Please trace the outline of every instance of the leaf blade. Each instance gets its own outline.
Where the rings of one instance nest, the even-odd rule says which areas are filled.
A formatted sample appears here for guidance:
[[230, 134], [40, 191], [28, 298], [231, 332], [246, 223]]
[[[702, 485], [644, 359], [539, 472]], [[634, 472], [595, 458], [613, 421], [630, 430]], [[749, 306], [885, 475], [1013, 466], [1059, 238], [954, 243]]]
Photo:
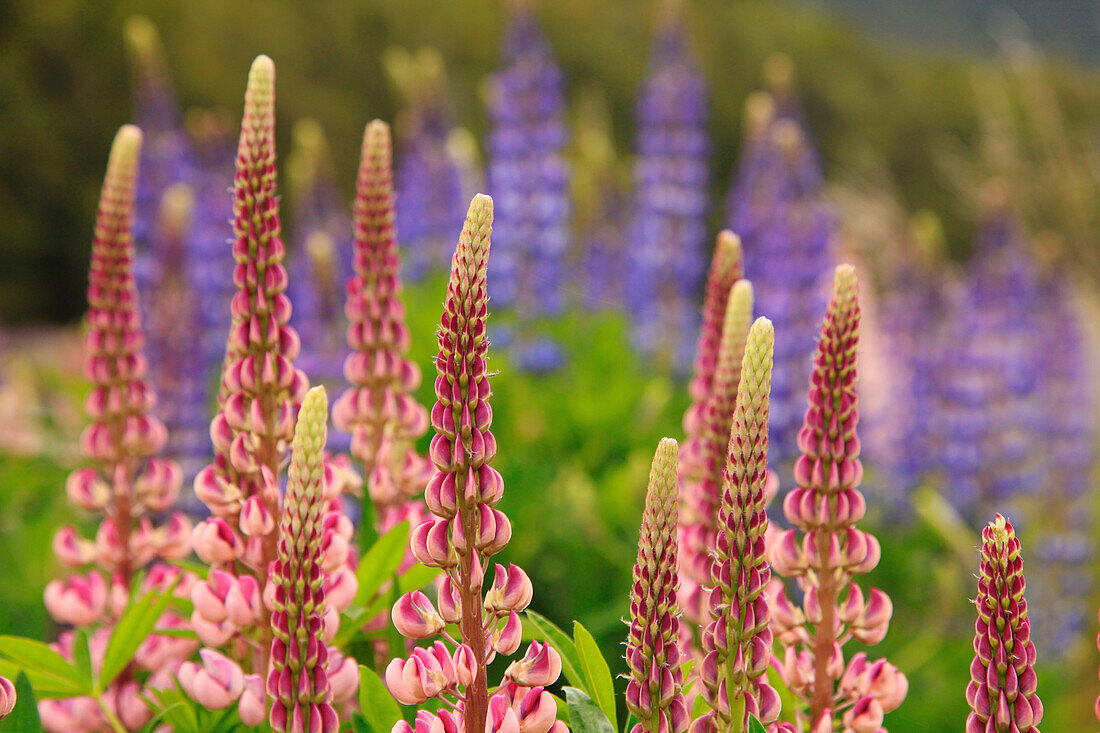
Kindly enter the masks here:
[[376, 733], [385, 733], [393, 728], [394, 724], [402, 719], [401, 710], [396, 702], [377, 673], [365, 665], [360, 665], [360, 680], [359, 699], [362, 715], [372, 730]]
[[613, 729], [617, 727], [616, 708], [613, 679], [608, 665], [591, 633], [579, 622], [574, 621], [574, 641], [580, 662], [581, 670], [588, 683], [592, 699], [606, 715]]

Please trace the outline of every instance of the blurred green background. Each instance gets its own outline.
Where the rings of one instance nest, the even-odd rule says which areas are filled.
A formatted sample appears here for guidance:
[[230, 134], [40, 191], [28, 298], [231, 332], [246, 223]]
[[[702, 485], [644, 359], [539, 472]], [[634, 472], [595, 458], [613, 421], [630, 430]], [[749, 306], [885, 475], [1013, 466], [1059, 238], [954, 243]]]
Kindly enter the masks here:
[[[79, 320], [95, 203], [111, 136], [130, 116], [130, 75], [122, 38], [124, 20], [139, 11], [158, 24], [183, 106], [222, 107], [237, 116], [248, 64], [260, 52], [278, 63], [278, 131], [285, 153], [293, 121], [310, 116], [324, 125], [346, 196], [350, 195], [362, 126], [370, 118], [394, 119], [400, 104], [380, 65], [386, 46], [436, 46], [446, 62], [456, 117], [481, 140], [485, 127], [482, 81], [496, 66], [505, 10], [499, 2], [406, 0], [323, 2], [194, 0], [131, 2], [5, 0], [0, 12], [0, 323], [30, 327], [9, 334], [0, 348], [2, 436], [0, 458], [0, 631], [46, 638], [53, 632], [41, 606], [41, 589], [59, 570], [47, 551], [55, 527], [74, 518], [63, 492], [80, 425]], [[1033, 231], [1054, 233], [1066, 243], [1090, 292], [1100, 272], [1097, 133], [1100, 129], [1100, 76], [1080, 60], [1050, 58], [1025, 45], [997, 54], [986, 37], [975, 39], [974, 49], [921, 48], [877, 37], [852, 19], [820, 6], [768, 0], [694, 0], [685, 3], [687, 24], [711, 88], [714, 200], [721, 201], [738, 154], [742, 106], [748, 92], [760, 87], [764, 59], [779, 50], [794, 58], [810, 128], [822, 152], [832, 193], [848, 219], [849, 236], [897, 229], [896, 212], [934, 211], [944, 246], [957, 259], [968, 255], [979, 178], [1004, 174], [1014, 183]], [[660, 436], [681, 437], [680, 417], [687, 405], [686, 386], [627, 359], [625, 325], [616, 315], [573, 313], [553, 325], [572, 353], [567, 370], [546, 377], [519, 376], [501, 356], [494, 357], [496, 430], [507, 491], [503, 506], [516, 531], [505, 557], [524, 566], [536, 582], [535, 608], [562, 625], [579, 618], [596, 634], [609, 657], [618, 657], [648, 463]], [[959, 730], [965, 722], [976, 533], [950, 525], [932, 507], [896, 528], [873, 513], [865, 525], [883, 538], [884, 560], [870, 580], [891, 594], [896, 609], [893, 630], [872, 655], [885, 654], [911, 678], [909, 699], [886, 723], [895, 732]], [[655, 11], [651, 4], [627, 0], [561, 0], [536, 4], [576, 101], [594, 94], [607, 101], [616, 151], [625, 165], [631, 151], [634, 96], [646, 68]], [[1039, 669], [1049, 731], [1086, 730], [1095, 694], [1096, 651], [1085, 639], [1072, 656]], [[443, 285], [432, 281], [406, 293], [417, 363], [429, 364]], [[1007, 138], [1016, 152], [1010, 161], [989, 151]], [[430, 382], [419, 396], [430, 405]], [[864, 236], [864, 251], [878, 240]]]

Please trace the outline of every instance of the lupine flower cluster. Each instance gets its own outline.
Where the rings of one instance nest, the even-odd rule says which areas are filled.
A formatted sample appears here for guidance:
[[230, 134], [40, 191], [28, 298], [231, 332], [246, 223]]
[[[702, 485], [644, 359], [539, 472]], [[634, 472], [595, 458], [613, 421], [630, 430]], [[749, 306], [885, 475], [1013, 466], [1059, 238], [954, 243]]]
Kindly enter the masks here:
[[345, 311], [349, 326], [347, 333], [351, 353], [344, 364], [344, 374], [351, 386], [334, 405], [334, 420], [338, 428], [351, 436], [350, 452], [363, 466], [368, 494], [374, 508], [376, 525], [383, 531], [406, 519], [418, 525], [425, 515], [423, 504], [412, 498], [422, 492], [432, 475], [431, 463], [417, 452], [415, 443], [428, 429], [428, 411], [411, 396], [422, 378], [418, 367], [406, 357], [410, 339], [401, 298], [400, 265], [396, 243], [391, 139], [388, 125], [377, 120], [367, 125], [364, 133], [354, 208], [354, 275], [348, 281]]
[[[441, 728], [446, 731], [564, 733], [566, 727], [556, 719], [556, 705], [545, 687], [555, 682], [563, 666], [559, 653], [547, 644], [533, 640], [523, 658], [507, 667], [502, 684], [490, 696], [486, 666], [498, 655], [511, 655], [520, 647], [522, 628], [518, 614], [532, 601], [532, 586], [522, 568], [495, 564], [491, 588], [483, 590], [488, 559], [506, 546], [511, 536], [510, 522], [496, 506], [503, 495], [503, 477], [490, 465], [498, 447], [491, 431], [492, 411], [489, 402], [486, 276], [494, 207], [491, 198], [480, 194], [473, 199], [453, 260], [438, 340], [436, 402], [430, 415], [434, 431], [429, 454], [436, 470], [424, 494], [427, 505], [436, 518], [425, 521], [412, 533], [411, 551], [423, 565], [440, 568], [446, 576], [438, 586], [435, 606], [421, 590], [404, 594], [392, 609], [393, 625], [408, 639], [428, 639], [440, 636], [452, 642], [453, 650], [437, 639], [431, 648], [416, 648], [407, 659], [394, 658], [386, 669], [385, 682], [396, 700], [416, 706], [436, 697], [448, 705], [436, 713], [419, 710], [415, 730]], [[445, 631], [447, 623], [459, 624], [461, 641], [452, 639]], [[400, 721], [393, 730], [411, 732], [413, 728]]]
[[[286, 629], [295, 628], [303, 656], [327, 671], [334, 702], [340, 703], [355, 693], [358, 672], [354, 661], [323, 649], [337, 629], [339, 612], [352, 603], [358, 584], [350, 568], [352, 524], [342, 512], [340, 494], [348, 485], [346, 473], [326, 464], [320, 481], [322, 498], [317, 500], [316, 435], [294, 455], [292, 466], [309, 474], [293, 473], [286, 498], [281, 499], [277, 482], [290, 442], [297, 407], [306, 393], [307, 379], [292, 363], [298, 351], [298, 336], [288, 324], [290, 311], [276, 191], [274, 132], [274, 64], [265, 56], [259, 56], [250, 69], [238, 150], [234, 206], [234, 277], [238, 290], [232, 301], [233, 324], [227, 342], [218, 413], [211, 426], [216, 460], [196, 477], [195, 491], [214, 515], [195, 527], [191, 540], [198, 557], [212, 566], [207, 579], [194, 585], [192, 626], [205, 646], [202, 667], [190, 668], [183, 688], [196, 700], [214, 690], [215, 710], [237, 703], [241, 721], [255, 726], [266, 717], [262, 676], [279, 667], [274, 658], [287, 652]], [[278, 700], [271, 712], [272, 725], [306, 715], [303, 731], [333, 730], [328, 713], [291, 707], [280, 678], [272, 693]], [[311, 597], [325, 599], [327, 609], [320, 625], [312, 622], [320, 607], [307, 608], [298, 585], [287, 596], [288, 567], [300, 569], [304, 562], [318, 578]], [[292, 536], [305, 542], [301, 527], [283, 512], [307, 511], [312, 518], [323, 500], [322, 529], [312, 526], [306, 547], [290, 542], [275, 524], [278, 516], [291, 523]], [[325, 421], [315, 397], [305, 430], [316, 432], [316, 423]], [[289, 611], [299, 612], [300, 627], [290, 625]], [[328, 702], [327, 694], [318, 693], [310, 702]], [[297, 674], [302, 661], [287, 661]], [[322, 728], [312, 723], [315, 712], [321, 716]]]
[[746, 274], [755, 284], [759, 311], [768, 315], [776, 325], [775, 376], [772, 386], [772, 426], [773, 464], [785, 465], [795, 458], [789, 453], [795, 444], [803, 405], [796, 379], [809, 368], [815, 331], [827, 299], [827, 286], [821, 278], [832, 267], [832, 217], [822, 198], [822, 173], [795, 105], [789, 98], [780, 106], [772, 96], [758, 92], [746, 105], [746, 133], [742, 156], [728, 201], [728, 223], [744, 242]]
[[747, 335], [732, 423], [724, 481], [708, 602], [710, 620], [703, 632], [703, 649], [706, 653], [700, 673], [710, 710], [692, 725], [693, 733], [715, 733], [726, 730], [745, 731], [751, 714], [766, 724], [776, 721], [781, 705], [778, 694], [764, 677], [771, 660], [772, 634], [770, 627], [767, 589], [771, 575], [764, 547], [769, 522], [764, 509], [769, 501], [768, 442], [768, 411], [774, 331], [767, 318], [759, 318]]
[[[81, 438], [82, 452], [91, 465], [74, 471], [68, 479], [67, 494], [78, 507], [104, 515], [93, 541], [82, 539], [71, 525], [61, 529], [54, 539], [54, 552], [62, 564], [75, 569], [92, 568], [49, 583], [44, 594], [46, 608], [57, 622], [76, 629], [87, 629], [93, 669], [101, 665], [111, 625], [128, 605], [132, 582], [140, 571], [150, 568], [139, 586], [144, 591], [174, 587], [182, 593], [192, 581], [178, 569], [158, 562], [185, 557], [190, 551], [190, 523], [182, 514], [173, 514], [158, 527], [151, 518], [172, 508], [181, 485], [180, 469], [174, 462], [156, 457], [167, 441], [165, 426], [151, 414], [156, 398], [146, 380], [147, 370], [134, 270], [135, 256], [131, 231], [142, 133], [137, 127], [121, 127], [113, 144], [98, 207], [89, 276], [85, 371], [93, 386], [85, 404], [90, 421]], [[143, 699], [143, 684], [163, 685], [181, 661], [193, 653], [194, 643], [185, 639], [152, 636], [137, 650], [130, 669], [123, 671], [100, 701], [85, 697], [41, 701], [39, 709], [44, 726], [53, 732], [98, 730], [113, 718], [136, 730], [153, 715]], [[73, 658], [74, 630], [64, 631], [54, 647], [62, 656]], [[183, 620], [169, 612], [159, 622], [162, 628], [184, 626]]]
[[708, 91], [691, 55], [685, 30], [678, 19], [668, 19], [660, 28], [654, 49], [650, 73], [640, 93], [637, 112], [637, 161], [635, 165], [635, 216], [627, 263], [628, 273], [627, 304], [633, 315], [634, 341], [641, 352], [662, 354], [666, 362], [683, 369], [687, 364], [697, 323], [694, 299], [705, 270], [706, 219], [708, 204]]
[[666, 438], [661, 441], [652, 463], [630, 596], [630, 616], [625, 658], [630, 670], [626, 691], [627, 708], [639, 719], [631, 733], [682, 733], [688, 729], [690, 715], [682, 689], [684, 684], [678, 640], [680, 628], [676, 602], [677, 584], [678, 447], [675, 440]]
[[427, 271], [445, 271], [448, 266], [455, 223], [461, 220], [466, 202], [463, 195], [470, 183], [471, 173], [454, 149], [460, 135], [449, 103], [447, 81], [443, 61], [438, 51], [431, 48], [420, 48], [413, 55], [402, 49], [388, 50], [383, 59], [386, 69], [406, 101], [406, 109], [395, 125], [399, 143], [395, 177], [397, 197], [401, 204], [397, 212], [397, 227], [401, 234], [406, 255], [403, 272], [406, 279], [414, 281], [422, 279]]
[[698, 343], [695, 372], [691, 385], [693, 404], [683, 418], [686, 438], [682, 451], [680, 467], [684, 509], [680, 522], [682, 579], [679, 600], [687, 619], [701, 625], [707, 618], [705, 589], [711, 582], [712, 550], [715, 546], [718, 532], [717, 517], [722, 500], [722, 489], [730, 422], [733, 416], [740, 376], [741, 360], [752, 315], [752, 286], [740, 278], [741, 257], [740, 243], [732, 233], [724, 232], [719, 235], [709, 274], [703, 313], [703, 324]]
[[800, 606], [791, 601], [781, 586], [772, 600], [772, 627], [783, 652], [778, 662], [782, 679], [805, 708], [796, 711], [796, 722], [803, 731], [878, 731], [884, 714], [900, 706], [909, 688], [905, 676], [883, 659], [870, 663], [864, 653], [857, 654], [845, 665], [842, 647], [851, 638], [870, 646], [885, 638], [893, 607], [887, 595], [874, 588], [867, 599], [852, 578], [870, 571], [879, 563], [881, 551], [877, 539], [855, 526], [865, 515], [866, 503], [859, 489], [863, 471], [859, 455], [856, 355], [859, 341], [858, 283], [852, 266], [837, 267], [832, 294], [815, 356], [808, 394], [809, 406], [797, 441], [801, 454], [794, 467], [795, 486], [784, 498], [784, 513], [794, 527], [777, 538], [770, 551], [771, 566], [781, 575], [797, 580], [803, 598]]
[[[298, 121], [293, 130], [294, 147], [288, 160], [292, 192], [294, 235], [289, 268], [295, 275], [288, 285], [287, 295], [295, 305], [290, 322], [301, 336], [301, 350], [296, 363], [315, 382], [334, 390], [342, 381], [342, 369], [347, 350], [343, 335], [346, 325], [339, 296], [341, 287], [351, 275], [351, 222], [332, 172], [332, 165], [323, 129], [315, 120]], [[330, 439], [333, 449], [342, 450], [347, 447], [340, 433]]]
[[975, 518], [1008, 501], [1018, 507], [1023, 495], [1041, 484], [1042, 460], [1030, 447], [1042, 426], [1035, 343], [1038, 281], [1019, 226], [1002, 199], [991, 203], [977, 237], [971, 277], [965, 281], [958, 301], [951, 340], [955, 345], [954, 379], [949, 382], [945, 396], [943, 474], [950, 477], [945, 487], [954, 504], [966, 517]]
[[966, 733], [991, 733], [996, 730], [1014, 733], [1036, 733], [1043, 717], [1043, 705], [1037, 693], [1037, 677], [1034, 669], [1036, 650], [1031, 639], [1020, 545], [1011, 523], [999, 514], [982, 532], [981, 563], [975, 605], [977, 609], [974, 644], [975, 655], [971, 668], [971, 681], [965, 694], [972, 711], [966, 723]]
[[508, 335], [518, 366], [529, 371], [547, 371], [559, 366], [563, 357], [559, 345], [536, 333], [531, 321], [541, 316], [558, 314], [563, 310], [570, 207], [568, 196], [568, 173], [563, 155], [567, 134], [564, 122], [564, 96], [562, 72], [553, 59], [552, 51], [531, 9], [522, 5], [516, 8], [507, 28], [502, 51], [505, 67], [493, 79], [488, 113], [492, 125], [488, 143], [487, 186], [498, 194], [497, 253], [492, 262], [493, 296], [500, 306], [515, 311], [515, 332]]

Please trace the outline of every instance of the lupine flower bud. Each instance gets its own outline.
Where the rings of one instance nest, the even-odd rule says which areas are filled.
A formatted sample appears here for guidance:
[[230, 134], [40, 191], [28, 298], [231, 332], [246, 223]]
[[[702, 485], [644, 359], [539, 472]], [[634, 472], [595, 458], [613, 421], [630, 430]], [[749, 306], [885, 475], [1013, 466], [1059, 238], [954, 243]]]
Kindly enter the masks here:
[[704, 662], [700, 673], [713, 711], [696, 723], [699, 730], [743, 730], [751, 713], [769, 724], [779, 716], [779, 697], [764, 676], [771, 657], [772, 632], [770, 628], [767, 589], [771, 572], [765, 556], [766, 504], [769, 410], [774, 332], [770, 321], [761, 317], [752, 326], [745, 345], [729, 442], [721, 507], [718, 512], [718, 534], [709, 601], [710, 623], [703, 632]]
[[505, 678], [527, 687], [546, 686], [556, 681], [561, 672], [562, 664], [560, 654], [547, 643], [532, 641], [523, 659], [512, 663], [505, 673]]
[[[874, 589], [867, 598], [852, 582], [853, 576], [868, 572], [876, 565], [882, 552], [876, 539], [854, 526], [865, 512], [865, 501], [858, 487], [863, 475], [859, 454], [856, 358], [859, 342], [858, 280], [851, 265], [836, 268], [832, 298], [822, 327], [808, 393], [809, 406], [797, 440], [801, 453], [794, 467], [795, 486], [783, 502], [788, 520], [795, 526], [778, 537], [768, 553], [777, 571], [796, 579], [804, 595], [801, 611], [780, 591], [772, 606], [775, 630], [786, 649], [780, 672], [788, 686], [809, 708], [806, 721], [812, 730], [832, 731], [834, 723], [842, 723], [854, 731], [878, 721], [878, 714], [899, 705], [908, 687], [903, 675], [897, 673], [886, 691], [859, 707], [859, 712], [840, 713], [856, 693], [844, 677], [856, 674], [850, 669], [846, 673], [841, 645], [853, 637], [864, 643], [875, 643], [884, 638], [893, 609], [886, 595]], [[817, 656], [830, 655], [824, 665]]]
[[238, 712], [243, 724], [250, 727], [260, 726], [267, 717], [266, 696], [263, 677], [257, 674], [244, 675], [244, 690], [239, 701]]
[[652, 464], [640, 533], [638, 555], [634, 568], [630, 602], [630, 618], [625, 657], [631, 672], [628, 683], [627, 706], [640, 719], [632, 733], [681, 733], [686, 730], [689, 718], [682, 690], [683, 679], [678, 641], [679, 629], [679, 611], [676, 604], [677, 575], [678, 447], [676, 441], [666, 438], [660, 442]]
[[55, 580], [48, 584], [44, 593], [44, 600], [47, 610], [56, 621], [77, 626], [86, 626], [102, 619], [106, 608], [108, 592], [106, 580], [99, 572], [93, 571], [84, 576], [72, 575], [63, 581]]
[[4, 677], [0, 676], [0, 720], [4, 719], [11, 713], [15, 706], [17, 701], [17, 697], [15, 688], [12, 682]]
[[684, 515], [681, 519], [682, 575], [684, 580], [680, 593], [680, 600], [689, 619], [701, 625], [709, 619], [703, 589], [711, 586], [712, 555], [719, 533], [717, 518], [723, 495], [723, 477], [727, 460], [727, 447], [741, 373], [745, 344], [752, 317], [753, 289], [748, 281], [740, 279], [731, 286], [721, 328], [722, 339], [710, 379], [710, 389], [701, 404], [696, 427], [685, 417], [685, 427], [697, 430], [694, 438], [690, 433], [681, 454], [686, 466], [681, 468], [684, 490]]
[[402, 635], [414, 639], [421, 639], [433, 637], [445, 628], [445, 623], [426, 596], [421, 591], [417, 590], [404, 595], [394, 606], [392, 612], [392, 619], [395, 626]]
[[406, 358], [410, 340], [401, 299], [400, 266], [394, 224], [394, 198], [392, 178], [392, 149], [388, 125], [375, 119], [364, 131], [354, 210], [354, 274], [348, 281], [345, 311], [349, 322], [347, 336], [351, 352], [345, 363], [344, 374], [352, 386], [334, 403], [333, 416], [338, 429], [352, 434], [351, 452], [364, 466], [368, 492], [376, 508], [380, 526], [385, 527], [404, 504], [423, 489], [431, 475], [430, 463], [415, 451], [415, 442], [428, 428], [427, 410], [412, 396], [422, 377], [416, 364]]
[[992, 730], [1026, 733], [1037, 731], [1043, 716], [1043, 705], [1037, 693], [1037, 678], [1034, 668], [1036, 653], [1031, 639], [1020, 545], [1010, 522], [999, 514], [983, 531], [976, 606], [977, 616], [974, 645], [975, 657], [971, 667], [971, 681], [965, 694], [972, 711], [967, 720], [966, 733], [981, 733]]
[[276, 587], [272, 628], [271, 668], [267, 680], [267, 692], [274, 700], [270, 714], [271, 727], [279, 733], [298, 731], [305, 733], [335, 733], [339, 727], [337, 715], [331, 704], [332, 694], [327, 678], [328, 649], [320, 638], [325, 611], [324, 575], [322, 568], [324, 454], [328, 413], [324, 388], [309, 390], [302, 405], [294, 435], [290, 468], [279, 537], [278, 556], [273, 572]]
[[205, 648], [200, 650], [201, 665], [190, 662], [184, 662], [179, 671], [178, 678], [185, 692], [193, 699], [210, 710], [220, 710], [238, 701], [245, 689], [245, 677], [239, 666], [234, 661], [211, 649]]

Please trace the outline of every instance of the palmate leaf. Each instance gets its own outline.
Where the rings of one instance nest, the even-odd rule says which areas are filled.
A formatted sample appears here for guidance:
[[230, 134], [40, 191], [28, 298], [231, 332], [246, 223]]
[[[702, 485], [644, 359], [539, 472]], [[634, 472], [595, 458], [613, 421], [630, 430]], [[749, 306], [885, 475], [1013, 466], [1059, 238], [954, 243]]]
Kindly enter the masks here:
[[574, 641], [582, 673], [586, 681], [586, 686], [591, 698], [605, 714], [613, 729], [616, 727], [616, 706], [613, 681], [609, 667], [591, 633], [581, 623], [574, 621]]
[[33, 640], [11, 636], [1, 636], [0, 641], [0, 653], [24, 671], [39, 696], [44, 697], [66, 697], [86, 695], [92, 693], [92, 680], [75, 665], [70, 663], [46, 644]]
[[178, 577], [165, 592], [152, 591], [136, 601], [132, 600], [119, 619], [113, 630], [105, 651], [99, 678], [95, 684], [95, 692], [103, 692], [131, 661], [136, 650], [154, 630], [157, 623], [167, 608], [171, 600], [171, 594], [178, 582]]
[[572, 687], [565, 687], [564, 691], [569, 711], [570, 727], [571, 733], [614, 733], [614, 727], [601, 708], [582, 690]]
[[367, 607], [380, 589], [393, 575], [401, 563], [408, 545], [410, 530], [410, 522], [404, 521], [396, 525], [378, 539], [362, 557], [357, 571], [358, 589], [353, 605]]

